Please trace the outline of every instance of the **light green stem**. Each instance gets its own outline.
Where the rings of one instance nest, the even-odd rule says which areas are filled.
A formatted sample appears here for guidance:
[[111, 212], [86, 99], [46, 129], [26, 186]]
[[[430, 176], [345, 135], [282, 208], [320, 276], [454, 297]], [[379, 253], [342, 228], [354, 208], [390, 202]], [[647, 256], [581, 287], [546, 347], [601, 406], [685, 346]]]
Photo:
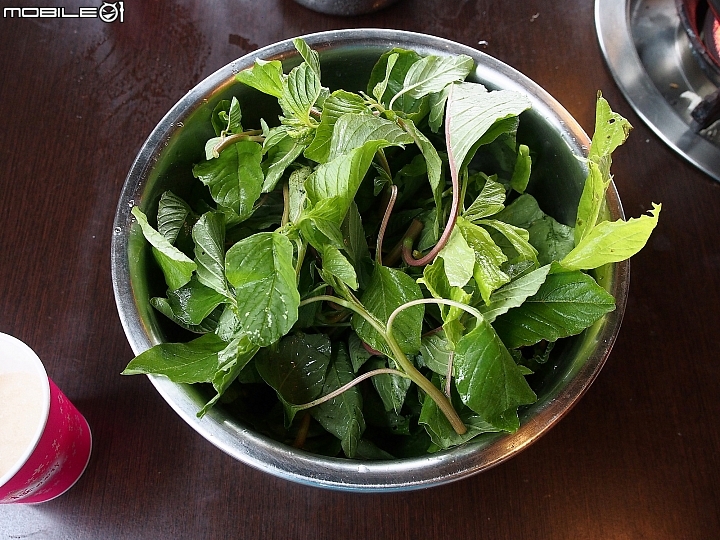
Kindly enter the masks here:
[[[300, 306], [317, 301], [329, 301], [351, 310], [363, 317], [380, 335], [387, 343], [397, 364], [409, 379], [417, 385], [435, 401], [456, 432], [461, 435], [465, 433], [467, 429], [450, 402], [442, 391], [435, 387], [412, 363], [406, 356], [392, 334], [391, 329], [391, 323], [397, 313], [406, 307], [410, 307], [411, 302], [404, 305], [394, 311], [386, 327], [371, 314], [365, 310], [362, 306], [331, 295], [321, 295], [301, 301]], [[421, 301], [412, 301], [418, 303]]]

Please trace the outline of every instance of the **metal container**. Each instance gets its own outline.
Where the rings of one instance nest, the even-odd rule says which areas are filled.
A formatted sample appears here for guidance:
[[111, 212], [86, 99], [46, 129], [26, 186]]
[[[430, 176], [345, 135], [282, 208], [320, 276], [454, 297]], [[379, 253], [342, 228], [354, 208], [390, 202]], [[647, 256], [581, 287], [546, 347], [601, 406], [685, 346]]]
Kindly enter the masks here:
[[327, 14], [336, 15], [349, 16], [365, 14], [377, 11], [398, 1], [399, 0], [294, 0], [299, 4], [318, 12]]
[[[515, 434], [490, 434], [455, 449], [417, 458], [386, 461], [360, 461], [323, 457], [298, 450], [258, 434], [217, 406], [200, 420], [195, 415], [208, 398], [200, 387], [175, 384], [160, 376], [149, 376], [152, 384], [179, 416], [215, 446], [246, 464], [282, 478], [314, 486], [353, 491], [405, 490], [438, 485], [472, 475], [503, 462], [530, 445], [567, 413], [595, 379], [610, 352], [624, 312], [628, 288], [629, 264], [625, 262], [605, 267], [595, 275], [599, 283], [616, 297], [617, 309], [580, 334], [554, 349], [550, 367], [536, 378], [534, 386], [539, 401], [520, 411], [521, 427]], [[191, 166], [203, 158], [203, 142], [212, 135], [209, 118], [217, 101], [236, 95], [242, 103], [250, 99], [257, 105], [243, 112], [247, 125], [276, 110], [272, 100], [234, 81], [236, 73], [251, 66], [256, 59], [280, 59], [288, 70], [302, 61], [289, 39], [263, 48], [228, 64], [193, 88], [166, 114], [143, 145], [127, 177], [117, 208], [112, 245], [112, 278], [119, 315], [133, 351], [138, 354], [160, 342], [173, 340], [171, 325], [149, 305], [149, 297], [165, 293], [163, 278], [155, 268], [152, 254], [129, 210], [136, 204], [146, 213], [155, 212], [161, 193], [170, 187], [181, 196], [193, 180]], [[394, 46], [414, 50], [421, 54], [467, 54], [475, 59], [477, 66], [468, 79], [495, 89], [511, 89], [526, 93], [532, 103], [532, 110], [523, 113], [518, 138], [536, 152], [529, 189], [546, 211], [560, 221], [572, 225], [587, 170], [582, 159], [590, 140], [570, 114], [539, 86], [509, 66], [477, 50], [440, 38], [402, 31], [378, 29], [353, 29], [304, 35], [306, 42], [320, 53], [323, 83], [333, 89], [362, 90], [377, 57]], [[614, 184], [608, 191], [607, 200], [611, 220], [624, 217]]]

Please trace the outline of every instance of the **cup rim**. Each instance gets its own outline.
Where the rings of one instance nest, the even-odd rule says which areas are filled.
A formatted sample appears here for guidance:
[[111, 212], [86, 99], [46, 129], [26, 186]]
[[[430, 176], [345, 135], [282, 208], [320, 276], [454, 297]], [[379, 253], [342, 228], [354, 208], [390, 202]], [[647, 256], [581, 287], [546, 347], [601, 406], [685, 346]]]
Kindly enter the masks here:
[[[43, 413], [33, 436], [32, 441], [16, 462], [4, 475], [0, 476], [0, 489], [16, 475], [34, 452], [45, 430], [50, 411], [50, 387], [47, 372], [42, 362], [33, 349], [16, 337], [0, 332], [0, 351], [4, 351], [6, 347], [13, 347], [25, 356], [21, 362], [28, 362], [29, 370], [15, 369], [5, 371], [0, 368], [0, 374], [29, 372], [41, 376], [43, 381], [41, 388], [42, 409]], [[4, 358], [0, 353], [0, 364], [4, 362]]]

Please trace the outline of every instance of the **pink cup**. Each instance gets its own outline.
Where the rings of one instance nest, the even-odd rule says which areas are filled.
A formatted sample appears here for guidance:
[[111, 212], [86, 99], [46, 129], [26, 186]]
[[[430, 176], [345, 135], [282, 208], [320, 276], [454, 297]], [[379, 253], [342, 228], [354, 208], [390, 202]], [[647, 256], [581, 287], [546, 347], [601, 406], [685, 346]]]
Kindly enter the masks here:
[[[7, 411], [12, 402], [10, 385], [3, 386], [3, 382], [25, 377], [33, 383], [23, 387], [21, 394], [12, 394], [27, 401], [32, 412], [27, 421], [9, 420], [5, 427], [6, 433], [0, 424], [0, 444], [5, 436], [7, 445], [0, 448], [9, 448], [5, 462], [1, 460], [0, 469], [0, 504], [17, 503], [39, 503], [48, 501], [61, 495], [71, 488], [82, 475], [89, 461], [92, 443], [90, 429], [83, 416], [48, 377], [41, 361], [27, 345], [12, 336], [0, 333], [0, 407]], [[12, 448], [9, 442], [19, 430], [23, 433], [12, 440], [19, 443]], [[2, 394], [4, 388], [7, 395]]]

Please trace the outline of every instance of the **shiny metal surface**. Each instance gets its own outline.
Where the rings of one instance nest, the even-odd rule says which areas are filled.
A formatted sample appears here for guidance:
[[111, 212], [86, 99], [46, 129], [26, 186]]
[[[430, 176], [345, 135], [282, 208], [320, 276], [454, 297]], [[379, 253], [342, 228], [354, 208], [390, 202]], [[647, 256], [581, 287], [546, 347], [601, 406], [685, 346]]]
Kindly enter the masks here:
[[[489, 435], [461, 447], [423, 457], [382, 462], [363, 462], [323, 457], [297, 450], [257, 434], [218, 407], [200, 420], [195, 415], [207, 398], [198, 387], [174, 384], [162, 377], [151, 377], [151, 381], [167, 402], [184, 420], [211, 443], [246, 464], [279, 477], [309, 485], [343, 490], [366, 491], [407, 490], [442, 484], [480, 472], [506, 460], [534, 442], [571, 408], [595, 379], [610, 352], [625, 310], [630, 266], [627, 262], [607, 267], [597, 276], [600, 283], [616, 297], [617, 309], [580, 335], [565, 341], [546, 372], [539, 375], [534, 385], [539, 401], [521, 412], [521, 428], [513, 435]], [[235, 83], [233, 74], [252, 65], [256, 58], [283, 60], [286, 69], [300, 62], [290, 39], [256, 51], [227, 65], [196, 86], [167, 113], [143, 145], [127, 177], [117, 209], [112, 246], [112, 278], [119, 315], [133, 351], [138, 354], [157, 343], [171, 339], [172, 330], [150, 306], [149, 297], [163, 291], [161, 280], [152, 266], [152, 255], [129, 211], [134, 204], [152, 212], [161, 193], [170, 185], [181, 195], [183, 187], [192, 181], [191, 165], [201, 159], [211, 111], [216, 102], [235, 94], [241, 103], [250, 98], [258, 105], [242, 117], [252, 123], [251, 116], [274, 110], [255, 91]], [[538, 85], [505, 64], [477, 50], [441, 38], [396, 30], [361, 29], [324, 32], [303, 37], [320, 53], [323, 82], [331, 88], [361, 89], [378, 55], [392, 47], [412, 48], [422, 54], [470, 54], [478, 65], [470, 78], [493, 88], [512, 88], [527, 93], [534, 109], [523, 114], [519, 139], [537, 152], [529, 189], [551, 215], [562, 221], [572, 224], [586, 172], [581, 158], [590, 143], [587, 136], [569, 113]], [[623, 216], [622, 207], [613, 185], [607, 193], [611, 220]]]
[[720, 181], [720, 136], [715, 125], [697, 134], [692, 128], [691, 110], [701, 100], [717, 88], [702, 71], [691, 51], [688, 37], [681, 25], [674, 0], [595, 0], [595, 20], [597, 33], [601, 48], [611, 72], [621, 90], [635, 111], [660, 138], [691, 163], [715, 179]]
[[299, 4], [315, 11], [327, 14], [336, 15], [349, 16], [370, 13], [379, 10], [392, 4], [399, 0], [294, 0]]

